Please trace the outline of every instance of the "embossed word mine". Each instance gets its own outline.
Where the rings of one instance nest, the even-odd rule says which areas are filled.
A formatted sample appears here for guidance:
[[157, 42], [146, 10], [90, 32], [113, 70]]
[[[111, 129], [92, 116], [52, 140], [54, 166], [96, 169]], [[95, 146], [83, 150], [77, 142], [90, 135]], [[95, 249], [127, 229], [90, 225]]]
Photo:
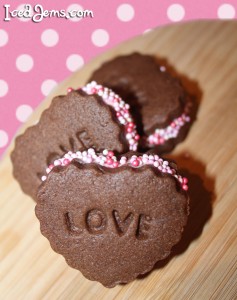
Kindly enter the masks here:
[[100, 209], [93, 209], [86, 212], [82, 227], [77, 226], [74, 221], [74, 217], [76, 212], [68, 212], [64, 215], [67, 228], [70, 234], [75, 235], [79, 235], [86, 229], [89, 234], [102, 234], [111, 229], [112, 228], [108, 228], [108, 220], [112, 219], [114, 226], [114, 228], [117, 233], [117, 235], [121, 237], [126, 234], [126, 233], [131, 226], [134, 228], [134, 235], [137, 239], [141, 239], [143, 240], [149, 238], [149, 231], [151, 228], [151, 224], [152, 218], [144, 214], [135, 214], [131, 212], [127, 213], [126, 217], [122, 218], [118, 210], [112, 210], [111, 213], [107, 213]]
[[11, 21], [12, 18], [20, 18], [31, 19], [33, 22], [37, 23], [41, 22], [44, 18], [62, 18], [67, 19], [80, 18], [78, 19], [87, 18], [93, 18], [94, 14], [92, 10], [67, 10], [63, 9], [59, 10], [48, 10], [44, 9], [42, 5], [38, 4], [34, 6], [30, 5], [31, 4], [26, 4], [23, 9], [17, 9], [11, 10], [11, 6], [8, 4], [3, 5], [5, 12], [4, 17], [4, 21]]

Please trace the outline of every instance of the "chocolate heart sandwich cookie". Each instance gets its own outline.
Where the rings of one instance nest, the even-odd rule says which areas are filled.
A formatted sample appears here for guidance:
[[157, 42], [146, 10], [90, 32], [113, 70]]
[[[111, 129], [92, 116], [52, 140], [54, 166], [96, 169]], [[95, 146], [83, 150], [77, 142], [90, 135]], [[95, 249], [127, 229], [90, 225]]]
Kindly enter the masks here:
[[132, 114], [137, 124], [139, 133], [142, 137], [142, 149], [156, 148], [157, 152], [166, 152], [172, 150], [176, 144], [182, 141], [185, 137], [190, 126], [190, 112], [191, 100], [184, 88], [178, 79], [171, 76], [166, 70], [164, 66], [158, 65], [154, 57], [137, 53], [118, 57], [106, 62], [92, 74], [90, 80], [94, 80], [109, 87], [119, 94], [124, 100], [130, 104]]
[[113, 287], [120, 283], [126, 283], [135, 279], [139, 274], [143, 274], [151, 270], [156, 262], [165, 258], [170, 254], [172, 248], [180, 239], [187, 220], [189, 208], [187, 190], [187, 179], [179, 175], [172, 164], [156, 155], [138, 154], [131, 153], [118, 157], [111, 151], [105, 150], [100, 154], [96, 153], [92, 148], [86, 151], [69, 152], [62, 158], [55, 161], [53, 165], [47, 168], [46, 175], [42, 177], [43, 183], [39, 188], [36, 209], [36, 215], [40, 222], [41, 232], [49, 241], [54, 251], [62, 255], [70, 266], [77, 269], [88, 279], [100, 282], [107, 287]]
[[131, 150], [136, 151], [139, 138], [137, 131], [129, 110], [129, 105], [125, 103], [122, 99], [111, 90], [96, 83], [92, 82], [79, 90], [74, 90], [70, 89], [67, 95], [54, 98], [49, 108], [43, 112], [38, 124], [27, 129], [25, 133], [16, 138], [15, 144], [15, 148], [11, 155], [14, 176], [18, 181], [23, 191], [36, 199], [36, 193], [46, 167], [58, 158], [69, 151], [83, 150], [92, 147], [98, 150], [104, 149], [106, 147], [122, 153]]

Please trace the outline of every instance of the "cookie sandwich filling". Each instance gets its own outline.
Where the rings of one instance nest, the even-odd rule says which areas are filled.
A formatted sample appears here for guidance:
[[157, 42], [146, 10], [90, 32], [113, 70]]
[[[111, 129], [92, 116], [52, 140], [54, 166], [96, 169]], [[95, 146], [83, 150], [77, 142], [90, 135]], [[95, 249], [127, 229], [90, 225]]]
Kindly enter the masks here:
[[[130, 113], [130, 108], [129, 104], [125, 103], [120, 96], [115, 93], [110, 89], [98, 84], [94, 80], [85, 86], [80, 89], [89, 95], [97, 94], [99, 96], [103, 99], [104, 103], [110, 106], [114, 109], [116, 113], [116, 117], [119, 123], [124, 126], [125, 130], [125, 137], [129, 145], [129, 150], [136, 151], [138, 147], [138, 142], [140, 138], [136, 130], [136, 126]], [[74, 89], [68, 87], [68, 92], [70, 92]]]
[[[122, 166], [127, 165], [133, 168], [138, 168], [146, 165], [150, 165], [156, 168], [163, 173], [167, 173], [173, 176], [179, 183], [182, 189], [186, 191], [188, 190], [188, 179], [179, 175], [175, 169], [171, 167], [168, 161], [164, 160], [157, 155], [148, 154], [138, 155], [133, 155], [128, 158], [126, 156], [122, 156], [118, 158], [114, 155], [114, 152], [106, 149], [101, 153], [96, 153], [94, 149], [91, 148], [85, 151], [78, 151], [74, 153], [70, 151], [61, 158], [56, 160], [51, 164], [50, 164], [46, 170], [46, 174], [49, 174], [54, 167], [59, 166], [66, 166], [70, 164], [74, 159], [78, 160], [83, 163], [88, 164], [93, 163], [109, 168], [118, 168]], [[41, 178], [43, 182], [47, 179], [47, 175], [45, 175]]]
[[177, 118], [176, 118], [165, 128], [159, 128], [155, 129], [154, 133], [148, 136], [146, 140], [148, 146], [162, 145], [163, 144], [168, 140], [177, 137], [182, 127], [191, 120], [189, 114], [188, 116], [189, 108], [189, 103], [187, 103], [187, 104], [182, 115]]

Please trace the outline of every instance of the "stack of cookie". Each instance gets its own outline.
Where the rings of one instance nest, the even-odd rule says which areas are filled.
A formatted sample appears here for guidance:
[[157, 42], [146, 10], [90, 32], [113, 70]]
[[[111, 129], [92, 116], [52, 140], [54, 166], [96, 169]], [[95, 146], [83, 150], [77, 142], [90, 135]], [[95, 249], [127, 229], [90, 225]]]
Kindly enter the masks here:
[[37, 125], [27, 129], [25, 133], [16, 139], [15, 148], [11, 155], [14, 175], [20, 184], [23, 191], [36, 200], [36, 215], [40, 222], [42, 234], [47, 237], [53, 249], [64, 256], [69, 265], [81, 271], [87, 279], [99, 281], [108, 288], [120, 283], [126, 283], [151, 270], [155, 263], [169, 255], [172, 247], [180, 240], [188, 215], [187, 179], [178, 174], [176, 165], [160, 157], [161, 152], [169, 151], [179, 142], [184, 139], [190, 125], [190, 110], [191, 100], [178, 80], [174, 78], [150, 56], [135, 53], [130, 55], [119, 57], [102, 65], [92, 76], [90, 81], [85, 87], [75, 90], [69, 87], [67, 95], [54, 98], [50, 107], [44, 111]]

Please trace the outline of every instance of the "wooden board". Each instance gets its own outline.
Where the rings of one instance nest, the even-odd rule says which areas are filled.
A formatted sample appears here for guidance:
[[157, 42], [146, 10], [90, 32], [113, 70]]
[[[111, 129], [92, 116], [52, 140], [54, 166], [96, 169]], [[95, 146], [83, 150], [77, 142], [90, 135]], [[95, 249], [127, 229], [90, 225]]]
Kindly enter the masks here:
[[237, 172], [237, 26], [237, 22], [195, 22], [168, 27], [160, 28], [125, 43], [95, 59], [84, 68], [62, 83], [34, 114], [25, 126], [35, 123], [43, 109], [48, 105], [53, 95], [65, 93], [68, 86], [77, 87], [86, 82], [92, 70], [99, 66], [102, 61], [123, 53], [129, 53], [135, 50], [162, 56], [183, 75], [183, 79], [188, 88], [199, 95], [200, 104], [197, 118], [186, 140], [171, 155], [185, 171], [190, 179], [191, 211], [190, 218], [181, 243], [174, 250], [172, 257], [157, 265], [150, 274], [127, 285], [121, 285], [111, 289], [104, 288], [101, 284], [88, 281], [77, 271], [68, 267], [63, 258], [52, 251], [47, 240], [40, 234], [38, 221], [34, 214], [34, 202], [22, 192], [12, 177], [9, 156], [12, 146], [1, 162], [0, 173], [0, 299], [223, 299], [237, 299]]

